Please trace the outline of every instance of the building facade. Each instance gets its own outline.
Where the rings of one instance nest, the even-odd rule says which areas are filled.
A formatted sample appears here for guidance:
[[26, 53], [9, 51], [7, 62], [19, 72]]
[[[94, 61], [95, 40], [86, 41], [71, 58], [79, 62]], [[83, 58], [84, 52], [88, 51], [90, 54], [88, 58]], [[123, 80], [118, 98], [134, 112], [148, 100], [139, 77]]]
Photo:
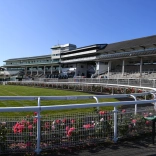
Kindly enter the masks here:
[[150, 72], [155, 73], [156, 71], [156, 35], [152, 35], [154, 36], [150, 36], [131, 40], [114, 43], [110, 44], [96, 44], [78, 48], [73, 44], [56, 45], [51, 48], [53, 54], [48, 55], [28, 57], [9, 59], [4, 61], [5, 65], [4, 66], [11, 75], [16, 74], [22, 71], [25, 77], [33, 77], [56, 78], [66, 78], [73, 77], [77, 76], [90, 78], [91, 77], [97, 77], [101, 75], [105, 75], [109, 78], [113, 77], [113, 75], [118, 75], [121, 77], [126, 77], [127, 75], [131, 76], [130, 73], [135, 73], [139, 77], [143, 77], [146, 72]]

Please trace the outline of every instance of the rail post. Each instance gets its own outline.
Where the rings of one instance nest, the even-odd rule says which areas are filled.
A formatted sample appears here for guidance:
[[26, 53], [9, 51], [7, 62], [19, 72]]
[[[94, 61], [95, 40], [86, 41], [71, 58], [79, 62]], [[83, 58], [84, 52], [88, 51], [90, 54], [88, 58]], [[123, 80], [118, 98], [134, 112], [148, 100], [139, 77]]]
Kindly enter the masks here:
[[117, 111], [118, 113], [117, 108], [118, 107], [114, 106], [114, 111], [113, 109], [114, 115], [114, 136], [113, 141], [116, 143], [118, 139], [117, 136]]
[[[92, 97], [97, 101], [95, 102], [99, 103], [99, 101], [97, 97], [95, 96]], [[98, 112], [99, 111], [99, 107], [97, 107]]]
[[[40, 150], [40, 145], [41, 131], [41, 124], [40, 117], [41, 119], [40, 112], [40, 108], [37, 113], [37, 117], [36, 115], [37, 121], [37, 139], [36, 137], [37, 141], [37, 147], [35, 151], [37, 154], [40, 154], [41, 148]], [[38, 107], [40, 107], [40, 97], [38, 97]]]
[[[131, 96], [136, 102], [137, 100], [137, 98], [133, 95], [130, 94], [130, 98]], [[135, 104], [135, 116], [137, 113], [137, 104]]]

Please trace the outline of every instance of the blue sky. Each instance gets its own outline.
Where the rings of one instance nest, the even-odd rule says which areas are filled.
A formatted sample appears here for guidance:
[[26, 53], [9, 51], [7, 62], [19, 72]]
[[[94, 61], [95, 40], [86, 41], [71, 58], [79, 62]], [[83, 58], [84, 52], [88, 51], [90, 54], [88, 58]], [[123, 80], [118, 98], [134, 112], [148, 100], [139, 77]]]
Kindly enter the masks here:
[[75, 44], [79, 47], [85, 46], [98, 43], [110, 43], [137, 38], [153, 35], [156, 35], [156, 0], [0, 0], [0, 66], [4, 64], [3, 60], [14, 58], [34, 56], [45, 55], [51, 54], [51, 47], [57, 44], [63, 44], [70, 43]]

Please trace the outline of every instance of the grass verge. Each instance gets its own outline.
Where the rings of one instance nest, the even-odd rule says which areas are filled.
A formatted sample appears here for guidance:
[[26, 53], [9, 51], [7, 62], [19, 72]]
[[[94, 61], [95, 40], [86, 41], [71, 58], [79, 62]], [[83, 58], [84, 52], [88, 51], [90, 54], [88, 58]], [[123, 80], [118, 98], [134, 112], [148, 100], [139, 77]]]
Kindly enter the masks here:
[[[4, 85], [0, 85], [0, 96], [63, 96], [82, 95], [94, 95], [88, 93], [78, 92], [66, 90], [61, 90], [45, 88], [39, 88], [23, 86]], [[41, 106], [59, 105], [70, 104], [92, 103], [95, 103], [95, 99], [87, 99], [85, 100], [55, 100], [41, 101]], [[22, 107], [29, 106], [37, 106], [37, 100], [35, 101], [0, 101], [0, 107], [19, 107], [24, 106]], [[45, 114], [57, 114], [61, 113], [69, 114], [67, 113], [85, 112], [89, 112], [93, 111], [93, 108], [86, 108], [84, 109], [72, 109], [68, 110], [50, 111], [44, 111], [40, 113]], [[6, 112], [4, 113], [0, 113], [0, 116], [15, 116], [13, 115], [20, 116], [30, 115], [33, 113], [29, 112]], [[99, 102], [113, 102], [118, 101], [115, 99], [99, 99]], [[99, 109], [104, 110], [111, 110], [114, 108], [112, 107], [102, 107]]]

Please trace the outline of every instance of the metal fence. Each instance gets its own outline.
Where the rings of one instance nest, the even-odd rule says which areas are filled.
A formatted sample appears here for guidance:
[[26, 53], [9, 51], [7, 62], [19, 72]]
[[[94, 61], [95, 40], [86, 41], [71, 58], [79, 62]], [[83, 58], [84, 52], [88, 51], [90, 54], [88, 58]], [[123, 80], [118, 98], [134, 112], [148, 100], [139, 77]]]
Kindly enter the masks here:
[[68, 81], [71, 82], [87, 83], [101, 83], [110, 84], [125, 85], [137, 86], [146, 87], [156, 87], [155, 81], [156, 81], [155, 79], [146, 79], [134, 78], [136, 79], [132, 78], [122, 78], [118, 79], [120, 78], [113, 79], [95, 78], [72, 78], [74, 79], [69, 78]]
[[96, 94], [102, 93], [103, 94], [128, 94], [135, 93], [156, 91], [156, 89], [151, 87], [147, 87], [137, 86], [136, 85], [132, 86], [133, 85], [116, 84], [98, 83], [94, 82], [96, 83], [76, 82], [51, 82], [33, 81], [9, 81], [5, 83], [9, 85], [20, 85], [24, 86], [39, 87], [51, 88], [58, 89], [70, 90], [86, 92], [90, 92]]
[[[99, 102], [99, 98], [111, 98], [132, 97], [137, 100], [136, 96], [144, 96], [152, 93], [148, 92], [143, 93], [116, 95], [76, 96], [42, 96], [38, 97], [34, 96], [1, 96], [0, 99], [1, 101], [8, 100], [37, 100], [37, 106], [23, 107], [10, 107], [0, 108], [0, 112], [21, 112], [25, 111], [36, 112], [32, 116], [20, 117], [0, 117], [1, 124], [0, 125], [1, 131], [0, 148], [0, 153], [12, 153], [35, 152], [38, 154], [42, 151], [50, 149], [60, 148], [60, 147], [64, 148], [74, 146], [78, 146], [86, 144], [94, 144], [101, 141], [103, 142], [109, 139], [115, 142], [117, 141], [119, 137], [123, 137], [128, 134], [130, 136], [131, 135], [147, 132], [149, 132], [150, 128], [143, 119], [144, 114], [154, 113], [153, 107], [145, 107], [142, 111], [141, 109], [137, 109], [137, 105], [151, 103], [155, 103], [156, 99], [152, 100], [146, 100], [130, 101], [108, 102]], [[96, 103], [78, 104], [61, 105], [45, 106], [41, 106], [41, 100], [78, 100], [81, 99], [95, 99]], [[57, 115], [41, 115], [41, 111], [52, 110], [60, 110], [80, 108], [88, 108], [92, 108], [97, 107], [96, 111], [88, 113], [63, 114], [59, 114], [59, 111]], [[124, 105], [135, 105], [134, 109], [125, 111], [119, 109], [119, 107]], [[102, 106], [111, 106], [115, 108], [112, 111], [98, 110]]]

